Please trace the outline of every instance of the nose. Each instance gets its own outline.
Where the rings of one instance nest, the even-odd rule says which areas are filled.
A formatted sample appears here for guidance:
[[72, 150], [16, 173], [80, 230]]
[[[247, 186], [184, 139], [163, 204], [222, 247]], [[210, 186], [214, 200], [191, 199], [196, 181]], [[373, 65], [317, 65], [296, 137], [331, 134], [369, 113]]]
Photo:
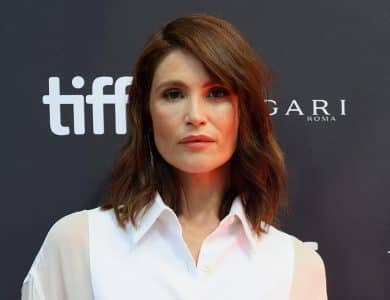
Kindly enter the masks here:
[[191, 124], [196, 127], [206, 123], [206, 118], [204, 109], [204, 105], [201, 96], [196, 95], [191, 97], [190, 97], [185, 109], [185, 120], [186, 124]]

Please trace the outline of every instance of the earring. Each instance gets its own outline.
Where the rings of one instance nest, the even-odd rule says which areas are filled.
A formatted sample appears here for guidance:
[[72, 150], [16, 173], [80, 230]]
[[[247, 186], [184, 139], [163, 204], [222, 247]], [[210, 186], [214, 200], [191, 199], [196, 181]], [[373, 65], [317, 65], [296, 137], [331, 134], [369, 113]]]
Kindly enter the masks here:
[[150, 159], [151, 166], [154, 167], [154, 160], [152, 151], [151, 142], [151, 130], [148, 130], [147, 138], [148, 140], [148, 144]]

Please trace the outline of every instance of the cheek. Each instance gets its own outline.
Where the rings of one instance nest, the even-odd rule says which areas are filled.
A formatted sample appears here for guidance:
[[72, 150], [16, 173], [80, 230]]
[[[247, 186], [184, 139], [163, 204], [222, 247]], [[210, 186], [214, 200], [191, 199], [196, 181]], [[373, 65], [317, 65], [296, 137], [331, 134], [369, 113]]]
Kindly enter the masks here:
[[224, 107], [220, 111], [216, 117], [218, 127], [222, 135], [223, 142], [226, 143], [235, 142], [236, 137], [238, 129], [239, 117], [237, 108], [231, 104]]
[[159, 148], [163, 147], [164, 148], [168, 147], [168, 145], [173, 143], [173, 140], [176, 136], [175, 131], [178, 127], [178, 121], [177, 123], [178, 113], [174, 110], [170, 109], [166, 109], [159, 107], [152, 107], [151, 110], [151, 116], [152, 118], [154, 135], [156, 143]]

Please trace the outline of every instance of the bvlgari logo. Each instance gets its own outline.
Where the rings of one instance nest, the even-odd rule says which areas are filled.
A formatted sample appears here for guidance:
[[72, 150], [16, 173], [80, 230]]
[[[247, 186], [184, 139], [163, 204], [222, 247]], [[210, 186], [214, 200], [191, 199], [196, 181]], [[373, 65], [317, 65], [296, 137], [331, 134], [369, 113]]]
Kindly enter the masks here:
[[[63, 94], [61, 91], [61, 83], [59, 77], [49, 77], [48, 82], [48, 94], [42, 96], [42, 102], [49, 106], [49, 120], [50, 128], [53, 134], [62, 136], [70, 134], [70, 127], [62, 125], [61, 112], [62, 105], [72, 105], [73, 119], [73, 130], [76, 135], [85, 135], [85, 105], [91, 105], [93, 134], [98, 135], [104, 134], [104, 105], [109, 104], [114, 105], [115, 113], [115, 134], [126, 134], [127, 130], [126, 117], [126, 106], [128, 102], [127, 88], [132, 82], [133, 77], [127, 76], [120, 77], [114, 82], [113, 78], [109, 76], [101, 76], [95, 78], [92, 82], [90, 94], [84, 95], [75, 93], [69, 94]], [[335, 101], [330, 101], [323, 99], [312, 99], [310, 105], [310, 109], [307, 111], [307, 101], [301, 103], [294, 99], [286, 106], [273, 99], [266, 99], [265, 101], [270, 109], [270, 115], [275, 116], [292, 117], [296, 116], [303, 117], [309, 122], [332, 122], [336, 121], [338, 117], [346, 116], [346, 100], [342, 99]], [[85, 79], [81, 76], [75, 76], [72, 80], [72, 87], [77, 90], [82, 89], [85, 85]], [[106, 86], [113, 86], [114, 92], [110, 94], [104, 92]]]
[[270, 109], [270, 115], [272, 116], [280, 114], [287, 117], [291, 116], [295, 116], [302, 117], [308, 122], [333, 122], [337, 121], [338, 117], [342, 117], [346, 116], [346, 99], [341, 99], [334, 101], [330, 102], [324, 99], [313, 99], [309, 102], [310, 101], [305, 101], [305, 109], [303, 107], [302, 103], [300, 104], [298, 100], [294, 99], [287, 103], [286, 107], [284, 108], [279, 107], [278, 102], [272, 99], [266, 99], [265, 101]]

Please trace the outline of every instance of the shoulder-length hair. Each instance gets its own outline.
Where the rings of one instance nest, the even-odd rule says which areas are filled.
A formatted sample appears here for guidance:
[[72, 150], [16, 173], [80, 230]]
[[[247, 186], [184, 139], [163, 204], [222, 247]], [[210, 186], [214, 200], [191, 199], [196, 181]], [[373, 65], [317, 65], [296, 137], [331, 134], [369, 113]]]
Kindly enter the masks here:
[[287, 177], [283, 154], [273, 134], [273, 128], [267, 105], [264, 100], [269, 97], [272, 74], [242, 34], [227, 21], [204, 13], [196, 13], [180, 17], [161, 27], [150, 37], [135, 64], [132, 82], [129, 91], [129, 100], [127, 108], [128, 134], [110, 174], [107, 202], [101, 206], [102, 211], [113, 208], [119, 225], [124, 229], [129, 219], [136, 226], [136, 219], [142, 208], [150, 206], [156, 191], [160, 193], [163, 201], [177, 213], [180, 213], [181, 186], [172, 166], [167, 163], [158, 152], [153, 139], [149, 134], [153, 129], [149, 109], [149, 99], [153, 76], [158, 65], [167, 54], [176, 49], [186, 49], [201, 62], [211, 77], [228, 86], [239, 96], [239, 124], [237, 146], [231, 158], [231, 181], [224, 193], [219, 213], [220, 220], [227, 215], [235, 196], [240, 195], [249, 221], [258, 236], [264, 231], [261, 225], [262, 221], [280, 229], [281, 225], [277, 214], [280, 207], [287, 204]]

